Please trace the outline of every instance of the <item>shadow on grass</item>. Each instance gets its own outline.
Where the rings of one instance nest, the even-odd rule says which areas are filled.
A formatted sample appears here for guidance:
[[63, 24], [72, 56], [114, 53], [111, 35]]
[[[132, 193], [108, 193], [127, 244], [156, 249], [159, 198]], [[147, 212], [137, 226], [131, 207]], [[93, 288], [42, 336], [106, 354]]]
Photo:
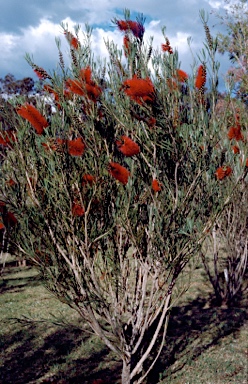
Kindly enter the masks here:
[[10, 268], [6, 268], [3, 275], [1, 276], [0, 277], [0, 294], [7, 293], [15, 292], [19, 292], [24, 289], [28, 287], [34, 287], [40, 285], [41, 285], [41, 280], [39, 275], [38, 274], [30, 276], [30, 272], [34, 270], [33, 267], [24, 267], [23, 270], [26, 275], [19, 277], [12, 277], [12, 275], [16, 276], [14, 275], [20, 274], [20, 271], [23, 271], [18, 267], [14, 267]]
[[[7, 384], [49, 383], [58, 384], [92, 384], [102, 380], [102, 384], [115, 384], [120, 383], [121, 363], [114, 360], [113, 355], [106, 347], [78, 328], [66, 326], [61, 327], [55, 326], [49, 330], [48, 324], [42, 323], [21, 323], [17, 321], [15, 331], [4, 335], [0, 341], [0, 350], [4, 351], [0, 369], [0, 383]], [[154, 384], [159, 383], [159, 373], [166, 373], [163, 377], [165, 378], [182, 369], [187, 364], [213, 345], [218, 344], [221, 338], [230, 334], [237, 332], [248, 318], [248, 311], [243, 308], [224, 309], [220, 308], [206, 308], [206, 300], [199, 298], [187, 305], [174, 308], [171, 313], [165, 346], [159, 359], [148, 377], [148, 384]], [[14, 279], [16, 284], [6, 286], [5, 292], [12, 289], [16, 290], [32, 284], [40, 284], [38, 277], [26, 277], [18, 279]], [[177, 361], [177, 368], [171, 366]], [[90, 344], [88, 350], [83, 347]]]
[[[225, 309], [218, 307], [212, 307], [206, 308], [207, 299], [198, 298], [186, 306], [176, 307], [172, 309], [169, 324], [166, 340], [166, 344], [157, 362], [148, 377], [148, 384], [154, 384], [159, 382], [160, 374], [164, 380], [180, 370], [191, 361], [195, 359], [211, 346], [216, 345], [220, 342], [222, 338], [229, 335], [238, 333], [239, 329], [248, 319], [248, 311], [247, 307], [238, 307]], [[171, 368], [176, 361], [177, 368]]]
[[13, 334], [4, 336], [0, 343], [0, 348], [5, 350], [4, 360], [0, 368], [0, 383], [16, 384], [39, 383], [75, 384], [82, 383], [87, 384], [99, 379], [99, 374], [106, 379], [108, 383], [113, 383], [118, 382], [120, 365], [116, 361], [116, 373], [107, 368], [101, 370], [100, 374], [94, 372], [102, 361], [108, 359], [109, 350], [103, 346], [100, 351], [94, 352], [89, 357], [72, 359], [73, 351], [79, 349], [82, 344], [87, 341], [88, 337], [79, 330], [68, 328], [61, 328], [43, 339], [42, 345], [37, 348], [37, 340], [46, 333], [47, 328], [44, 324], [41, 326], [27, 325]]

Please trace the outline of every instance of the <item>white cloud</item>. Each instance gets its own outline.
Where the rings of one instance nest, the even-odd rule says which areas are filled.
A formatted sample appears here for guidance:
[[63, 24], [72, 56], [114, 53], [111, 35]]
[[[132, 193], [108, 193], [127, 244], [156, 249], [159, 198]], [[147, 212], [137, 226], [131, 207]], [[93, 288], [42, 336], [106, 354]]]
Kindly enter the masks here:
[[223, 7], [223, 1], [220, 1], [210, 0], [209, 3], [210, 6], [215, 9], [221, 9], [219, 8]]
[[[187, 40], [192, 35], [192, 49], [195, 55], [202, 48], [204, 36], [204, 30], [199, 17], [199, 9], [203, 7], [209, 12], [210, 7], [215, 8], [217, 13], [224, 5], [224, 0], [204, 0], [200, 2], [196, 0], [175, 0], [171, 2], [158, 0], [103, 0], [99, 1], [85, 0], [70, 0], [70, 2], [58, 0], [42, 0], [47, 3], [45, 9], [36, 2], [32, 14], [27, 4], [34, 0], [27, 0], [22, 3], [11, 0], [17, 4], [21, 13], [10, 21], [13, 23], [6, 23], [6, 31], [3, 30], [4, 26], [2, 24], [1, 48], [0, 77], [9, 72], [20, 78], [26, 76], [33, 76], [32, 70], [26, 62], [24, 58], [26, 52], [33, 56], [35, 63], [47, 69], [55, 69], [58, 62], [58, 54], [55, 42], [56, 35], [61, 38], [62, 51], [66, 53], [69, 49], [62, 32], [61, 20], [68, 25], [68, 29], [73, 32], [75, 26], [80, 22], [84, 30], [84, 22], [96, 25], [92, 33], [92, 46], [95, 56], [108, 57], [108, 53], [104, 40], [113, 40], [121, 50], [124, 35], [110, 22], [115, 17], [122, 18], [122, 10], [126, 8], [130, 9], [132, 18], [135, 12], [142, 12], [146, 17], [144, 42], [149, 42], [149, 37], [153, 36], [153, 47], [159, 49], [164, 40], [161, 30], [162, 26], [166, 25], [166, 32], [173, 48], [177, 48], [179, 52], [179, 59], [182, 63], [182, 69], [190, 70], [192, 59]], [[84, 38], [80, 32], [80, 38]]]

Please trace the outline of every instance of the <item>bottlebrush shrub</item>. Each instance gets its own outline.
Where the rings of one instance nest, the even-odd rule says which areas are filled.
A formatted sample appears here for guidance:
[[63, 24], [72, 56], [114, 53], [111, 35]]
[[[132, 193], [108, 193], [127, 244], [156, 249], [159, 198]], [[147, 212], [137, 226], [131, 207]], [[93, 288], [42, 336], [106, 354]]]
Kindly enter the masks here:
[[[15, 139], [4, 146], [4, 157], [1, 172], [1, 199], [17, 219], [15, 241], [19, 249], [42, 273], [45, 285], [62, 301], [74, 308], [100, 338], [123, 361], [122, 383], [142, 383], [158, 357], [164, 344], [170, 308], [176, 298], [174, 287], [190, 259], [198, 252], [205, 237], [220, 212], [229, 199], [235, 184], [244, 176], [245, 164], [240, 162], [241, 156], [245, 156], [246, 141], [240, 142], [240, 154], [234, 155], [227, 135], [228, 127], [226, 113], [220, 119], [215, 113], [214, 97], [201, 90], [200, 96], [193, 77], [187, 74], [177, 76], [179, 68], [177, 50], [153, 53], [128, 22], [129, 49], [118, 50], [113, 43], [107, 42], [110, 59], [107, 65], [93, 62], [87, 39], [71, 49], [71, 67], [65, 70], [62, 52], [59, 51], [61, 72], [45, 79], [49, 94], [56, 94], [56, 111], [48, 120], [41, 108], [40, 113], [49, 123], [40, 133], [35, 130], [35, 114], [30, 118], [18, 114], [22, 107], [18, 105], [13, 120], [12, 134]], [[223, 166], [233, 170], [223, 179], [216, 178], [216, 170]], [[6, 141], [6, 134], [2, 131], [2, 139]], [[124, 24], [118, 20], [117, 27]], [[11, 186], [7, 180], [14, 180]]]
[[[207, 251], [201, 253], [202, 259], [207, 276], [214, 290], [214, 302], [220, 306], [231, 306], [239, 302], [247, 291], [248, 286], [247, 281], [248, 267], [248, 218], [247, 214], [248, 186], [247, 181], [243, 180], [243, 182], [237, 186], [231, 200], [217, 220], [214, 227], [206, 240], [205, 245]], [[214, 255], [208, 259], [206, 254]]]

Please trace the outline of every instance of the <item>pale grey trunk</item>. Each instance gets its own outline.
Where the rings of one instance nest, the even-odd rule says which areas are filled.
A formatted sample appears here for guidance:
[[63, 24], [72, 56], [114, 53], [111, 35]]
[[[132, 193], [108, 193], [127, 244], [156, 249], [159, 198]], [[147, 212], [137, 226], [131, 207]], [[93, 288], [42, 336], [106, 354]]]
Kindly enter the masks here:
[[127, 361], [124, 359], [123, 358], [122, 375], [121, 380], [121, 384], [129, 384], [131, 383], [131, 379], [130, 375], [131, 371], [131, 361]]

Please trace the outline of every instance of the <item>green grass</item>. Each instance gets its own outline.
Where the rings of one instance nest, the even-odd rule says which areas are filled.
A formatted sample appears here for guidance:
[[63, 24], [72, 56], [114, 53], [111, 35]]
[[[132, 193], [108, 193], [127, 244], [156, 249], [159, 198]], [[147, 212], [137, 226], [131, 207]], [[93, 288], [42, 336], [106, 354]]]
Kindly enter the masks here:
[[[87, 332], [87, 328], [80, 318], [78, 314], [67, 306], [59, 302], [43, 287], [35, 269], [28, 267], [20, 269], [16, 268], [6, 269], [0, 281], [0, 383], [6, 384], [47, 383], [60, 383], [91, 384], [98, 379], [102, 379], [104, 383], [112, 384], [120, 383], [120, 376], [121, 364], [109, 350], [101, 343], [97, 337]], [[247, 322], [248, 312], [244, 303], [239, 307], [231, 309], [215, 308], [209, 306], [208, 297], [211, 288], [205, 281], [202, 271], [198, 269], [194, 274], [194, 279], [189, 290], [178, 302], [172, 311], [166, 345], [148, 380], [148, 384], [242, 384], [247, 382], [248, 352], [247, 348], [248, 332]]]

